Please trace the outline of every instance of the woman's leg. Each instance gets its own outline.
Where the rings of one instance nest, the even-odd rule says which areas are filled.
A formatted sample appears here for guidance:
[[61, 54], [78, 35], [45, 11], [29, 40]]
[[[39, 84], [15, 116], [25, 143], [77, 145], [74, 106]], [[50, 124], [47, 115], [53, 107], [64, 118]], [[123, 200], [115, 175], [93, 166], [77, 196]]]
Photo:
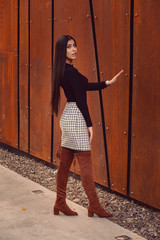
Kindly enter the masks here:
[[57, 198], [54, 207], [54, 214], [57, 215], [59, 214], [59, 211], [65, 214], [66, 215], [71, 216], [78, 215], [77, 212], [71, 210], [66, 203], [66, 191], [68, 178], [69, 174], [69, 170], [73, 160], [74, 155], [74, 151], [70, 149], [64, 148], [62, 147], [61, 153], [60, 156], [60, 163], [57, 174]]
[[89, 201], [88, 216], [91, 217], [95, 214], [100, 217], [111, 217], [112, 215], [104, 210], [100, 204], [96, 193], [94, 182], [92, 170], [92, 165], [91, 152], [89, 151], [85, 152], [83, 152], [75, 153], [75, 154], [77, 157], [81, 172], [81, 178], [82, 184], [88, 197]]

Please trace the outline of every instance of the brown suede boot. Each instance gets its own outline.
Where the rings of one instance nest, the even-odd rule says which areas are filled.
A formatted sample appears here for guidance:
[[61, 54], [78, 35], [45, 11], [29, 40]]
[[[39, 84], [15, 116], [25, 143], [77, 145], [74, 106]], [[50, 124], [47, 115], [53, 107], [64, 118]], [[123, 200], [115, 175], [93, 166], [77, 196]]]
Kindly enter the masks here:
[[73, 160], [73, 156], [74, 152], [73, 150], [67, 149], [62, 147], [61, 153], [60, 156], [60, 163], [57, 174], [57, 198], [54, 207], [54, 214], [57, 215], [59, 214], [59, 211], [68, 216], [73, 216], [78, 215], [77, 212], [71, 210], [66, 203], [66, 190], [69, 173], [69, 170]]
[[106, 212], [100, 204], [96, 193], [93, 176], [92, 169], [92, 165], [91, 152], [89, 151], [86, 152], [80, 152], [75, 154], [77, 157], [81, 172], [81, 178], [82, 184], [88, 197], [89, 201], [88, 216], [91, 217], [95, 214], [99, 217], [104, 218], [113, 216], [110, 213]]

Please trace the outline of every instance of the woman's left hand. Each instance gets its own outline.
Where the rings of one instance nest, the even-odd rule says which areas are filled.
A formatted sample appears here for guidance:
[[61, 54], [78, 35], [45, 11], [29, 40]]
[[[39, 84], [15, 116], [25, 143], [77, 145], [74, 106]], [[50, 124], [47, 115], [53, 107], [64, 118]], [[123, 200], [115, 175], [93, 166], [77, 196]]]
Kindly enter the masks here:
[[125, 70], [121, 70], [118, 74], [113, 77], [110, 81], [106, 81], [107, 86], [108, 85], [111, 85], [117, 81], [119, 77], [124, 71]]

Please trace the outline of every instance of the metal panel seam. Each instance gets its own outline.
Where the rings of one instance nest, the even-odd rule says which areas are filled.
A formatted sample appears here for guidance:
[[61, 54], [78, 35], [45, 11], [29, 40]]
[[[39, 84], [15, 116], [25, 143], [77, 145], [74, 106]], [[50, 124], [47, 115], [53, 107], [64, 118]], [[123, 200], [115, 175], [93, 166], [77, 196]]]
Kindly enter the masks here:
[[127, 173], [127, 195], [129, 195], [130, 189], [130, 175], [131, 157], [131, 136], [132, 118], [132, 100], [133, 82], [133, 43], [134, 25], [134, 0], [131, 0], [130, 17], [130, 74], [129, 91], [129, 107], [128, 130], [128, 156]]
[[28, 49], [28, 153], [30, 153], [30, 0], [28, 0], [28, 46], [29, 44]]
[[[51, 64], [52, 68], [51, 73], [51, 97], [52, 95], [52, 87], [53, 71], [53, 59], [54, 55], [53, 57], [54, 40], [54, 0], [52, 0], [52, 25], [51, 42], [52, 40], [51, 47]], [[54, 137], [53, 133], [54, 129], [54, 121], [53, 114], [51, 114], [51, 163], [53, 163], [53, 143]]]
[[18, 123], [17, 121], [18, 127], [18, 150], [20, 147], [20, 116], [19, 101], [19, 50], [20, 30], [19, 24], [20, 16], [20, 0], [18, 0], [18, 4], [17, 15], [18, 13], [17, 22], [17, 56], [18, 54], [17, 59], [17, 105]]

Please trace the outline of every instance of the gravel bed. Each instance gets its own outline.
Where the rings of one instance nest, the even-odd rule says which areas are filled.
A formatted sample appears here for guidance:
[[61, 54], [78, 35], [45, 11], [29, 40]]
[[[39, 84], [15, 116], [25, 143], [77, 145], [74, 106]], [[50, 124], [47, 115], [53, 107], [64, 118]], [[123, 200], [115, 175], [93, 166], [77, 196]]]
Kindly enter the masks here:
[[[130, 230], [149, 240], [156, 239], [156, 240], [160, 239], [160, 211], [150, 208], [142, 204], [138, 203], [133, 200], [129, 200], [117, 194], [108, 191], [102, 187], [96, 185], [96, 189], [99, 199], [99, 200], [104, 208], [107, 206], [107, 211], [113, 214], [113, 217], [109, 218], [109, 220], [114, 222], [125, 228]], [[56, 191], [56, 177], [57, 169], [49, 167], [42, 161], [38, 161], [34, 159], [24, 156], [18, 155], [0, 147], [0, 164], [35, 182], [36, 182], [49, 189], [52, 191]], [[80, 205], [87, 207], [88, 205], [88, 200], [79, 179], [75, 179], [70, 175], [67, 187], [67, 198]]]

